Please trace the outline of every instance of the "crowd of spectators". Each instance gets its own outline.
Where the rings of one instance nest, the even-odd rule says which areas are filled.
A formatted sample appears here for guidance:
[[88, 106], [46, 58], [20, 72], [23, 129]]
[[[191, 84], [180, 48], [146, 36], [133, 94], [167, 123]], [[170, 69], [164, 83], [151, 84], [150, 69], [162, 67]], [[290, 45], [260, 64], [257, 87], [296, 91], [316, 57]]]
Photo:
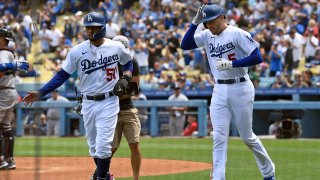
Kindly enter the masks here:
[[[274, 79], [273, 83], [263, 86], [269, 88], [298, 87], [319, 87], [319, 72], [320, 56], [319, 41], [320, 3], [315, 0], [255, 0], [241, 1], [233, 0], [227, 1], [205, 0], [140, 0], [132, 1], [128, 0], [74, 1], [50, 0], [41, 2], [36, 9], [36, 16], [32, 16], [32, 8], [27, 1], [11, 0], [1, 0], [0, 5], [0, 27], [11, 28], [17, 38], [14, 47], [17, 57], [21, 60], [33, 61], [42, 64], [45, 69], [54, 73], [58, 71], [69, 49], [74, 45], [86, 39], [82, 25], [82, 18], [85, 13], [94, 10], [103, 14], [107, 22], [106, 26], [107, 32], [106, 37], [111, 38], [118, 34], [124, 35], [130, 39], [130, 47], [139, 63], [142, 76], [141, 85], [141, 90], [148, 90], [159, 89], [170, 90], [174, 84], [178, 82], [183, 90], [194, 90], [211, 89], [214, 85], [209, 70], [205, 50], [201, 48], [185, 51], [179, 48], [182, 36], [186, 31], [199, 6], [203, 3], [218, 3], [226, 8], [226, 20], [231, 25], [242, 28], [251, 33], [253, 38], [261, 44], [260, 49], [264, 62], [249, 69], [251, 79], [256, 87], [261, 87], [261, 82], [268, 78]], [[29, 73], [20, 76], [42, 76], [32, 65]], [[71, 88], [78, 81], [71, 78], [67, 86]], [[49, 54], [43, 59], [36, 59], [38, 54]], [[36, 43], [40, 43], [40, 48], [31, 48]], [[35, 57], [28, 58], [32, 50]], [[199, 24], [198, 31], [203, 30], [203, 26]]]

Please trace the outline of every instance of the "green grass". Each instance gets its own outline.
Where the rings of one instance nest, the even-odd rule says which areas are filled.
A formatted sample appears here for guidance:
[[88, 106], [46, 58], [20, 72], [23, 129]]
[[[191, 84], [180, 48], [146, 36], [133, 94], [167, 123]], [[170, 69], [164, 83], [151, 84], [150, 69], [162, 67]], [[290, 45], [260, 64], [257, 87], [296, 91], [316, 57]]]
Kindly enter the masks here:
[[[286, 140], [275, 140], [267, 139], [262, 141], [272, 159], [276, 165], [276, 170], [277, 180], [314, 180], [319, 179], [320, 173], [320, 140], [304, 140], [300, 139]], [[176, 159], [181, 160], [204, 162], [211, 163], [212, 138], [206, 138], [200, 139], [194, 138], [141, 138], [141, 148], [144, 158]], [[50, 138], [43, 137], [39, 138], [16, 138], [15, 156], [19, 156], [88, 156], [88, 150], [85, 138]], [[248, 148], [238, 139], [230, 139], [228, 149], [227, 176], [228, 180], [257, 180], [262, 179], [259, 171], [252, 154]], [[209, 179], [209, 170], [196, 172], [172, 175], [145, 177], [140, 178], [143, 180], [158, 180], [163, 179], [182, 180], [195, 179], [200, 180], [205, 179]], [[130, 153], [125, 139], [114, 157], [129, 157]], [[119, 179], [132, 179], [130, 178], [116, 178]]]

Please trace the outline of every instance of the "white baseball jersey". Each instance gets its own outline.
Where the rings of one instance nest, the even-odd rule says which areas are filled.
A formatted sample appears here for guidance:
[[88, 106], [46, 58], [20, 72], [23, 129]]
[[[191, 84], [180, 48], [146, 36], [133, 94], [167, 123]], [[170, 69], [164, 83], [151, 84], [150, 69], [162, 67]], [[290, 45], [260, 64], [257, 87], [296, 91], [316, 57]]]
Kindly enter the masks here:
[[211, 72], [216, 79], [233, 79], [237, 77], [242, 77], [246, 75], [248, 71], [247, 67], [234, 68], [224, 71], [220, 71], [216, 69], [216, 58], [222, 58], [227, 59], [231, 61], [241, 59], [245, 57], [250, 55], [254, 50], [254, 49], [259, 48], [259, 43], [254, 40], [249, 33], [239, 28], [229, 25], [222, 33], [218, 35], [214, 35], [207, 29], [195, 35], [194, 39], [198, 47], [202, 47], [205, 46], [209, 64], [211, 69]]
[[[104, 39], [104, 43], [98, 47], [91, 44], [89, 40], [83, 42], [76, 46], [69, 52], [65, 61], [63, 62], [62, 67], [67, 73], [71, 74], [77, 70], [77, 74], [80, 80], [80, 90], [84, 98], [89, 95], [106, 94], [112, 91], [119, 78], [118, 67], [118, 63], [123, 65], [132, 60], [132, 56], [129, 51], [121, 42]], [[81, 112], [83, 115], [84, 126], [86, 131], [87, 142], [89, 147], [89, 152], [92, 157], [103, 158], [111, 157], [111, 144], [113, 140], [117, 119], [117, 115], [119, 111], [119, 100], [117, 96], [112, 96], [100, 101], [83, 99], [82, 108]]]
[[82, 94], [89, 95], [94, 95], [100, 93], [106, 93], [112, 91], [114, 86], [119, 78], [118, 72], [118, 68], [117, 64], [118, 62], [123, 65], [129, 62], [132, 58], [131, 52], [127, 49], [124, 46], [121, 42], [114, 41], [105, 38], [105, 42], [101, 45], [97, 47], [91, 44], [89, 40], [83, 42], [76, 46], [71, 49], [62, 65], [62, 67], [67, 73], [71, 74], [77, 70], [77, 74], [80, 80], [80, 90]]
[[211, 178], [214, 180], [226, 180], [225, 176], [227, 156], [227, 146], [231, 120], [233, 118], [240, 136], [245, 143], [253, 152], [256, 161], [263, 177], [271, 177], [274, 173], [274, 165], [258, 137], [253, 133], [252, 126], [252, 116], [254, 96], [254, 87], [247, 74], [248, 68], [244, 67], [233, 68], [222, 71], [216, 69], [217, 58], [222, 58], [234, 61], [245, 58], [251, 54], [255, 49], [259, 47], [259, 43], [253, 40], [250, 34], [238, 28], [229, 25], [220, 35], [213, 35], [209, 30], [205, 30], [194, 36], [195, 41], [198, 47], [205, 46], [212, 74], [217, 79], [236, 79], [240, 77], [245, 77], [246, 81], [239, 83], [229, 84], [217, 83], [214, 88], [211, 101], [210, 110], [211, 121], [213, 126], [213, 137], [214, 141], [213, 150], [213, 175]]

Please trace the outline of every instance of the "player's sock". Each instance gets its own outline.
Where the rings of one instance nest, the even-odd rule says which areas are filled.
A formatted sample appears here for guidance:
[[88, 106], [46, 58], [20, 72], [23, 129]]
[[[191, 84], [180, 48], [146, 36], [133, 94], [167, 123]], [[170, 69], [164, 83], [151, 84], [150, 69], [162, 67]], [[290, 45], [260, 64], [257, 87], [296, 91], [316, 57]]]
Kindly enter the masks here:
[[13, 157], [14, 143], [14, 136], [12, 135], [12, 131], [10, 130], [8, 131], [6, 131], [2, 133], [3, 137], [4, 145], [4, 154], [5, 158], [12, 157]]
[[98, 179], [105, 180], [109, 180], [109, 175], [107, 178], [107, 173], [109, 170], [110, 165], [110, 161], [111, 157], [104, 159], [97, 158], [97, 179], [100, 180]]

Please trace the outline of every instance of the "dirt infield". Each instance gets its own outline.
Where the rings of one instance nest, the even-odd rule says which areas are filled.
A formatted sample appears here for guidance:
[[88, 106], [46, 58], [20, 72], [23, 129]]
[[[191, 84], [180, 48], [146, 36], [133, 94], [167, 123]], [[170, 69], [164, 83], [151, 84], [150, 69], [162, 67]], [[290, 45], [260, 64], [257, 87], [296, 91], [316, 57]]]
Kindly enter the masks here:
[[[39, 158], [27, 157], [16, 157], [17, 170], [4, 170], [0, 171], [0, 175], [1, 179], [8, 180], [78, 180], [88, 180], [95, 167], [92, 159], [88, 157], [43, 157]], [[198, 162], [181, 161], [177, 160], [153, 159], [143, 159], [140, 174], [142, 176], [152, 176], [168, 174], [174, 174], [186, 172], [199, 171], [209, 169], [211, 168], [211, 164]], [[111, 171], [114, 175], [114, 177], [131, 177], [132, 172], [129, 158], [112, 158]]]

